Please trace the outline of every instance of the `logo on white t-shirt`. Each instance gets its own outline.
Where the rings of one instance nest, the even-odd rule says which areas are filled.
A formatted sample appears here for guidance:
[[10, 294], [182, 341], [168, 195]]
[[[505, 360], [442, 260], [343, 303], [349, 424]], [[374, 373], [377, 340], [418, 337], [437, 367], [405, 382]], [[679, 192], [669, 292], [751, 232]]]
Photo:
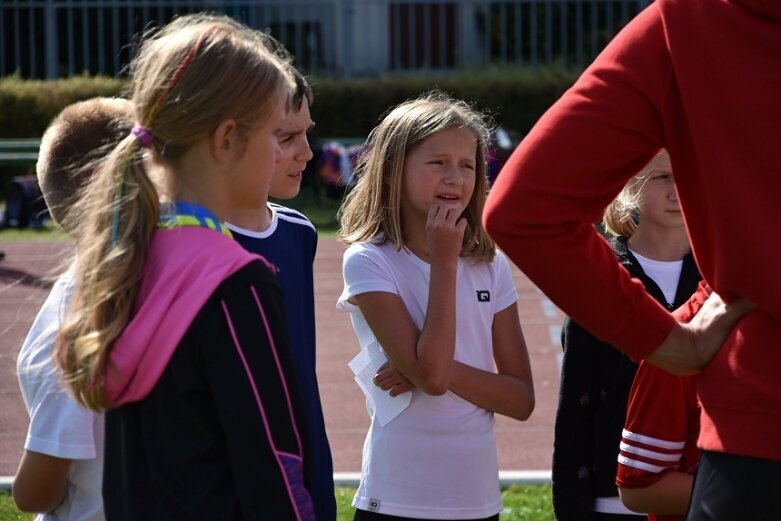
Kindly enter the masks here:
[[380, 500], [371, 498], [372, 499], [369, 499], [368, 511], [377, 513], [380, 509]]
[[477, 301], [480, 302], [490, 302], [490, 292], [487, 290], [478, 290], [476, 291], [477, 297]]

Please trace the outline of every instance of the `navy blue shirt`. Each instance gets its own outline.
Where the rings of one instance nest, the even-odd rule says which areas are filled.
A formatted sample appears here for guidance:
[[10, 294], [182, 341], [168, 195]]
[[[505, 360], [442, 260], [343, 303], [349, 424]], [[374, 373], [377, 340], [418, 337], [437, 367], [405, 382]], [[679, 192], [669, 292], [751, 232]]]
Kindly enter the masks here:
[[317, 245], [317, 233], [311, 222], [301, 213], [283, 206], [269, 203], [272, 214], [272, 223], [266, 231], [258, 232], [242, 229], [227, 223], [235, 238], [246, 250], [263, 256], [277, 268], [278, 282], [282, 289], [294, 368], [303, 400], [310, 438], [312, 479], [309, 491], [313, 501], [318, 521], [334, 521], [336, 516], [332, 458], [324, 422], [316, 373], [316, 347], [313, 266]]

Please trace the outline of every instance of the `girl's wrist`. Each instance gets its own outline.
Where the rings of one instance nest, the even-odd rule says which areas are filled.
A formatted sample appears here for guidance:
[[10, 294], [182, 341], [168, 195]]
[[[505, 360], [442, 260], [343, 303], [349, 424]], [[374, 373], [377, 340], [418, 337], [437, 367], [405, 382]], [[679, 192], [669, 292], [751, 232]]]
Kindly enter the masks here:
[[432, 254], [430, 258], [430, 264], [432, 268], [435, 266], [443, 268], [456, 269], [458, 265], [458, 261], [460, 257], [458, 255], [454, 256], [449, 254], [442, 254], [440, 255]]

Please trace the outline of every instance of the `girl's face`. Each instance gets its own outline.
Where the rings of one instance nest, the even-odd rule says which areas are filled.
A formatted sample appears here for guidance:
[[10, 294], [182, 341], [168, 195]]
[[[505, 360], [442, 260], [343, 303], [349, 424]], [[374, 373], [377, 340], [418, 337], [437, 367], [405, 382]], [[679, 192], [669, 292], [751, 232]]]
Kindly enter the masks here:
[[425, 223], [429, 208], [434, 204], [451, 207], [461, 212], [466, 208], [474, 192], [475, 182], [477, 144], [475, 135], [469, 129], [451, 128], [433, 135], [408, 152], [405, 162], [402, 183], [401, 212], [405, 223], [421, 222]]
[[282, 156], [279, 140], [282, 127], [286, 117], [285, 105], [280, 95], [280, 102], [272, 106], [272, 113], [268, 115], [261, 125], [249, 131], [246, 137], [246, 145], [242, 153], [233, 166], [230, 175], [231, 179], [229, 188], [231, 192], [232, 208], [258, 208], [264, 204], [268, 195], [269, 182], [277, 164]]
[[656, 158], [651, 166], [651, 172], [642, 187], [638, 206], [641, 226], [650, 224], [667, 228], [677, 228], [685, 226], [680, 208], [669, 158], [665, 153]]

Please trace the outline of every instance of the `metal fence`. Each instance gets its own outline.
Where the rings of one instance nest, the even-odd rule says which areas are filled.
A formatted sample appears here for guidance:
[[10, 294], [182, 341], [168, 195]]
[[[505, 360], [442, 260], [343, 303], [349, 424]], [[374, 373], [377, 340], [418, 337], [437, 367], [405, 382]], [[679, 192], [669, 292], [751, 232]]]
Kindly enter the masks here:
[[388, 72], [451, 71], [463, 68], [557, 65], [565, 67], [581, 67], [590, 62], [611, 38], [630, 19], [652, 0], [243, 0], [235, 1], [151, 0], [0, 0], [0, 28], [3, 44], [0, 54], [0, 75], [15, 73], [28, 78], [53, 78], [84, 73], [117, 75], [132, 57], [137, 35], [147, 28], [165, 23], [176, 15], [200, 11], [222, 12], [256, 28], [268, 30], [296, 56], [296, 64], [309, 73], [331, 76], [371, 76]]

